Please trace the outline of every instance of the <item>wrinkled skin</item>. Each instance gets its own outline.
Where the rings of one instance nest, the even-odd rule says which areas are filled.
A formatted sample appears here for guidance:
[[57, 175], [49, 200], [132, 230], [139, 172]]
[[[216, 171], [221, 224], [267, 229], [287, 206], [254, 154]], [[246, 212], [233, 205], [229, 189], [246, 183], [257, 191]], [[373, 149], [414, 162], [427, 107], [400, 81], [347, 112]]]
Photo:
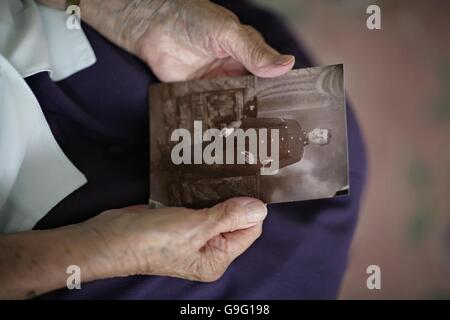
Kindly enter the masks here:
[[196, 0], [182, 6], [176, 1], [168, 1], [162, 6], [149, 27], [138, 41], [138, 53], [149, 65], [155, 74], [163, 81], [173, 81], [189, 79], [211, 78], [221, 76], [233, 76], [245, 74], [246, 69], [256, 75], [263, 77], [272, 77], [281, 75], [291, 69], [294, 63], [294, 57], [280, 54], [265, 43], [262, 37], [254, 28], [240, 24], [236, 16], [231, 12], [224, 8], [207, 1]]
[[232, 261], [244, 251], [260, 236], [262, 229], [262, 222], [267, 213], [266, 207], [258, 200], [250, 198], [235, 198], [209, 209], [199, 210], [193, 210], [181, 208], [167, 208], [150, 210], [145, 206], [137, 206], [108, 211], [84, 223], [82, 227], [96, 235], [96, 242], [110, 256], [103, 261], [113, 264], [101, 266], [107, 270], [115, 270], [119, 265], [122, 275], [137, 274], [152, 274], [170, 276], [199, 281], [214, 281], [221, 276]]
[[[281, 55], [265, 43], [262, 37], [254, 28], [241, 24], [236, 16], [229, 10], [205, 0], [111, 0], [107, 2], [96, 0], [82, 2], [82, 18], [110, 40], [145, 61], [161, 81], [165, 82], [226, 76], [242, 75], [248, 71], [260, 77], [274, 77], [284, 74], [294, 66], [295, 58], [289, 55]], [[48, 3], [59, 0], [41, 0]]]

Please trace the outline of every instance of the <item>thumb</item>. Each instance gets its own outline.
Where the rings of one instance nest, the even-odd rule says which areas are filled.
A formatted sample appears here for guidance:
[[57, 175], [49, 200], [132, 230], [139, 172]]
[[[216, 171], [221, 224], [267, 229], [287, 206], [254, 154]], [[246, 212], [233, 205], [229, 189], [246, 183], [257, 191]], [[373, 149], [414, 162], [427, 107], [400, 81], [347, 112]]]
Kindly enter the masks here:
[[239, 62], [249, 71], [255, 75], [261, 77], [275, 77], [287, 73], [294, 65], [295, 61], [295, 57], [291, 55], [281, 55], [266, 43], [260, 33], [250, 26], [242, 25], [239, 24], [235, 27], [230, 29], [224, 36], [221, 45], [224, 50], [232, 57]]
[[264, 220], [267, 214], [267, 208], [263, 202], [254, 198], [242, 197], [230, 199], [215, 206], [207, 210], [208, 218], [213, 222], [209, 233], [209, 237], [212, 237], [222, 233], [226, 233], [249, 228], [256, 225]]

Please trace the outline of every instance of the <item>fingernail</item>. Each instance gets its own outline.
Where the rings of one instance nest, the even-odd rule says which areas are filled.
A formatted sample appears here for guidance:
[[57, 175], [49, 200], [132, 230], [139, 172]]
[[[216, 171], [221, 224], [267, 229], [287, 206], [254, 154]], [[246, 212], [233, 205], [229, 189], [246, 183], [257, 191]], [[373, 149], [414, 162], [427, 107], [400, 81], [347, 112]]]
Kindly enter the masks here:
[[291, 63], [295, 60], [295, 57], [291, 55], [279, 55], [275, 57], [273, 61], [273, 64], [281, 66], [287, 65]]
[[267, 208], [262, 202], [258, 201], [251, 201], [245, 205], [246, 212], [247, 216], [247, 219], [249, 223], [253, 223], [261, 221], [266, 217], [267, 213]]

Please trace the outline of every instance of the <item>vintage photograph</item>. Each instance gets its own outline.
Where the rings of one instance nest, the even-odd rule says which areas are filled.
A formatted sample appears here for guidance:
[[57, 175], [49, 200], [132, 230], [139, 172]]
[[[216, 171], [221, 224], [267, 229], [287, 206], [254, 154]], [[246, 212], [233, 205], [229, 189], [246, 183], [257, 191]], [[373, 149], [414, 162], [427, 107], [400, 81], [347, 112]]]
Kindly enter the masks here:
[[343, 65], [328, 66], [293, 70], [283, 76], [269, 79], [256, 77], [252, 75], [238, 77], [159, 84], [150, 86], [150, 206], [182, 206], [196, 208], [207, 207], [235, 196], [247, 196], [259, 198], [266, 203], [274, 203], [331, 197], [347, 193], [349, 189], [348, 176], [346, 116], [343, 73]]

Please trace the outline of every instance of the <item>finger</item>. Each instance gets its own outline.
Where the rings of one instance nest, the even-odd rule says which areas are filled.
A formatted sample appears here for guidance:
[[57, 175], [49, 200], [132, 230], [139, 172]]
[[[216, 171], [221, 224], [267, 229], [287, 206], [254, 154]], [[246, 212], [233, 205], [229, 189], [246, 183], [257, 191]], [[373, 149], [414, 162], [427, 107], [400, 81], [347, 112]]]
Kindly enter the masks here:
[[231, 57], [226, 58], [217, 60], [210, 64], [208, 64], [199, 69], [188, 77], [190, 79], [211, 79], [219, 77], [227, 77], [240, 76], [248, 74], [247, 69], [239, 62], [235, 60]]
[[253, 27], [237, 24], [226, 32], [221, 40], [221, 47], [231, 56], [244, 65], [247, 70], [257, 76], [264, 77], [275, 77], [287, 73], [294, 65], [295, 61], [295, 57], [291, 55], [282, 55], [268, 45], [260, 34]]
[[226, 74], [226, 76], [240, 76], [249, 74], [248, 70], [239, 62], [232, 58], [233, 57], [229, 57], [225, 59], [222, 59], [222, 68]]
[[267, 214], [267, 208], [263, 202], [257, 199], [246, 197], [240, 197], [236, 198], [230, 199], [206, 210], [206, 214], [210, 223], [207, 225], [208, 229], [206, 233], [207, 237], [211, 238], [222, 233], [226, 233], [248, 228], [254, 226], [264, 220]]
[[[263, 222], [260, 222], [255, 225], [245, 229], [242, 229], [227, 233], [223, 233], [216, 236], [209, 240], [205, 246], [201, 248], [198, 253], [201, 261], [207, 262], [206, 265], [209, 268], [204, 269], [202, 276], [199, 278], [204, 278], [205, 281], [213, 281], [219, 278], [232, 262], [252, 245], [257, 238], [261, 235]], [[205, 270], [210, 272], [205, 272]]]
[[228, 255], [231, 260], [230, 262], [240, 255], [245, 251], [253, 244], [255, 240], [259, 238], [262, 232], [262, 228], [263, 222], [260, 222], [255, 225], [247, 229], [237, 230], [233, 232], [222, 234], [227, 243]]

